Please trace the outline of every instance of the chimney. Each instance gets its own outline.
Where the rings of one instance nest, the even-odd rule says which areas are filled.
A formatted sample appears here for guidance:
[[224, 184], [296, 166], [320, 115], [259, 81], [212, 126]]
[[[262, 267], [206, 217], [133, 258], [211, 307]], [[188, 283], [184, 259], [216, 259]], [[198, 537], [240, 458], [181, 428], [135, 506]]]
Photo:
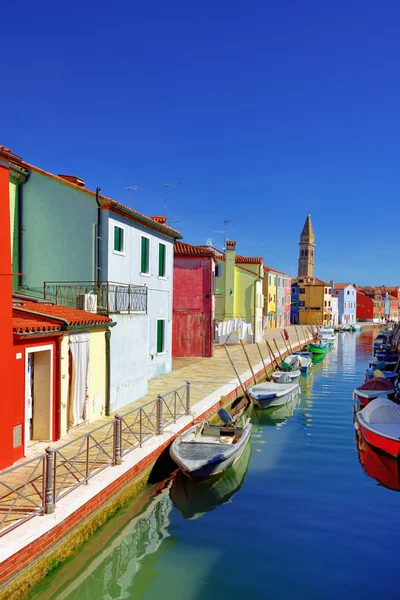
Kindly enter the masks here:
[[152, 216], [149, 218], [155, 222], [161, 225], [166, 226], [167, 221], [167, 217], [163, 216]]
[[330, 283], [332, 291], [334, 290], [334, 281], [332, 280], [330, 280]]
[[234, 315], [234, 298], [235, 276], [236, 241], [226, 240], [225, 286], [225, 319], [232, 319]]
[[85, 183], [84, 180], [77, 176], [61, 174], [57, 176], [69, 182], [78, 186], [79, 187], [85, 187]]

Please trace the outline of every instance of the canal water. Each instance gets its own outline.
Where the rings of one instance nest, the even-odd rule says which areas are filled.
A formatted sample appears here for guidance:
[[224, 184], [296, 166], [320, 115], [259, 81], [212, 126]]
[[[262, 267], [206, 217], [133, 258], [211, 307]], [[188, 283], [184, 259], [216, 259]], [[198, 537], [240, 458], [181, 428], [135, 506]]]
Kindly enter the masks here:
[[372, 332], [338, 334], [334, 347], [309, 375], [302, 375], [300, 402], [273, 413], [253, 412], [253, 431], [251, 445], [238, 464], [216, 482], [193, 485], [178, 474], [164, 481], [154, 495], [126, 505], [65, 563], [51, 573], [27, 597], [37, 600], [164, 599], [185, 600], [233, 598], [295, 600], [400, 598], [398, 574], [400, 539], [397, 463], [383, 464], [374, 451], [357, 450], [352, 419], [352, 390], [363, 381], [364, 369], [371, 354]]

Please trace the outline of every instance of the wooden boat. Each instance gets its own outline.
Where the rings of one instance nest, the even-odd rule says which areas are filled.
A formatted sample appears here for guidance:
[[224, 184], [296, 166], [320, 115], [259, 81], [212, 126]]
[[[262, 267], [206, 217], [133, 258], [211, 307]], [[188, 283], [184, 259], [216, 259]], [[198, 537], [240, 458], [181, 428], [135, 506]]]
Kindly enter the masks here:
[[250, 397], [255, 406], [257, 406], [262, 409], [266, 409], [283, 405], [290, 401], [299, 391], [299, 385], [296, 383], [287, 383], [265, 382], [251, 387], [248, 391]]
[[170, 455], [180, 468], [184, 474], [193, 479], [200, 479], [221, 473], [233, 465], [240, 457], [244, 451], [249, 440], [252, 426], [247, 418], [241, 426], [237, 426], [225, 409], [219, 409], [218, 414], [224, 422], [223, 426], [211, 425], [206, 421], [192, 427], [187, 431], [176, 438], [170, 448]]
[[383, 395], [394, 397], [396, 389], [393, 383], [389, 380], [383, 377], [374, 377], [353, 390], [353, 398], [357, 404], [357, 409], [360, 410], [370, 402], [378, 397], [378, 396]]
[[299, 369], [295, 369], [297, 370], [285, 371], [277, 371], [273, 372], [271, 378], [275, 381], [279, 383], [279, 379], [281, 379], [282, 375], [286, 375], [290, 380], [290, 382], [294, 382], [298, 381], [301, 375], [301, 370]]
[[393, 457], [398, 458], [400, 454], [400, 406], [396, 404], [383, 395], [370, 402], [365, 408], [356, 413], [354, 425], [357, 431], [361, 433], [366, 441], [372, 446]]
[[319, 334], [324, 335], [333, 335], [334, 333], [334, 328], [330, 326], [322, 326], [319, 330]]
[[359, 324], [353, 324], [351, 327], [351, 331], [355, 332], [360, 331], [362, 331], [362, 326]]
[[[398, 373], [393, 371], [381, 369], [377, 367], [381, 372], [384, 377], [389, 380], [394, 384], [396, 384], [398, 377]], [[365, 382], [372, 379], [377, 369], [375, 369], [370, 367], [365, 370]]]
[[196, 519], [222, 505], [230, 501], [233, 496], [238, 492], [242, 485], [246, 475], [251, 455], [251, 444], [247, 444], [245, 449], [241, 456], [234, 465], [218, 476], [209, 478], [199, 481], [194, 481], [185, 476], [181, 471], [175, 476], [171, 489], [170, 494], [171, 499], [182, 515], [185, 519], [192, 520]]
[[335, 341], [336, 338], [335, 335], [331, 334], [323, 334], [319, 333], [318, 335], [318, 339], [321, 341], [326, 342], [331, 342]]
[[327, 351], [327, 347], [323, 345], [320, 344], [322, 343], [311, 343], [309, 344], [308, 345], [308, 350], [312, 352], [312, 354], [325, 355]]
[[308, 352], [303, 353], [294, 353], [291, 355], [286, 356], [282, 364], [282, 369], [285, 371], [295, 368], [300, 368], [302, 373], [307, 373], [312, 365], [312, 361], [311, 359], [312, 353]]
[[312, 352], [311, 352], [306, 348], [309, 346], [305, 346], [304, 349], [297, 351], [293, 351], [294, 356], [295, 355], [298, 355], [304, 357], [312, 358]]

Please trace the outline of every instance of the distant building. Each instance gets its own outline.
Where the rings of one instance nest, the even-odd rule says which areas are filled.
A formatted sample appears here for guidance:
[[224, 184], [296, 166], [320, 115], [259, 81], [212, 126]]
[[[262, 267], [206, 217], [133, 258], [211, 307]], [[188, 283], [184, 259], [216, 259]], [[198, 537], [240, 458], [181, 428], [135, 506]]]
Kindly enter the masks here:
[[277, 328], [276, 306], [277, 304], [277, 271], [271, 267], [264, 266], [263, 292], [264, 296], [264, 307], [263, 311], [264, 317], [264, 329], [269, 328]]
[[332, 297], [338, 297], [338, 323], [344, 325], [352, 324], [356, 322], [356, 303], [357, 305], [356, 290], [352, 284], [342, 283], [335, 283], [331, 280]]
[[292, 304], [291, 308], [292, 322], [294, 324], [326, 325], [331, 324], [332, 318], [332, 302], [331, 285], [315, 277], [299, 277], [292, 282]]
[[298, 265], [298, 277], [304, 276], [307, 277], [314, 277], [314, 257], [315, 239], [310, 214], [308, 214], [300, 238], [299, 247], [300, 245]]

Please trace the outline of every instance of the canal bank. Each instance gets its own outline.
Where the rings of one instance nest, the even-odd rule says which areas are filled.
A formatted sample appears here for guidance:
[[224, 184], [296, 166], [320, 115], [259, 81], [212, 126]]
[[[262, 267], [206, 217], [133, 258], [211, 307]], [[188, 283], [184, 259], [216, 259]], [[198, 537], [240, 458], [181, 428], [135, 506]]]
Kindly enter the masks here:
[[[147, 483], [150, 471], [158, 458], [166, 449], [173, 439], [193, 423], [211, 417], [222, 405], [230, 407], [243, 396], [243, 390], [262, 379], [271, 367], [271, 361], [265, 345], [258, 347], [254, 345], [229, 347], [229, 353], [240, 376], [240, 384], [234, 375], [224, 348], [218, 348], [213, 359], [178, 359], [174, 372], [151, 382], [154, 405], [149, 408], [148, 398], [143, 399], [134, 410], [121, 411], [118, 421], [126, 453], [119, 448], [120, 465], [112, 461], [116, 449], [112, 439], [115, 420], [101, 422], [96, 429], [92, 429], [71, 440], [66, 446], [54, 444], [53, 462], [50, 469], [43, 471], [41, 479], [36, 469], [46, 464], [47, 456], [37, 454], [27, 468], [24, 462], [16, 469], [0, 473], [0, 481], [13, 491], [8, 496], [8, 510], [20, 511], [36, 497], [41, 487], [43, 501], [51, 494], [56, 509], [42, 516], [36, 516], [5, 534], [0, 540], [1, 561], [0, 570], [0, 598], [19, 598], [56, 565], [63, 561], [121, 506]], [[266, 334], [276, 340], [282, 357], [287, 353], [286, 341], [279, 340], [279, 329]], [[157, 406], [161, 406], [171, 412], [173, 405], [177, 419], [161, 421]], [[178, 395], [170, 388], [178, 381], [182, 384], [187, 378], [191, 380], [190, 388], [184, 385], [185, 391]], [[291, 327], [288, 342], [293, 349], [303, 342]], [[154, 435], [144, 436], [138, 444], [137, 439], [146, 423]], [[33, 472], [28, 485], [21, 479], [21, 470], [24, 476]], [[158, 405], [154, 397], [162, 391], [164, 395]], [[54, 481], [48, 485], [48, 473], [54, 473]], [[188, 412], [188, 393], [192, 404]], [[63, 469], [56, 471], [55, 465], [61, 465]], [[85, 468], [90, 477], [85, 477]]]
[[274, 600], [333, 600], [340, 596], [369, 600], [384, 597], [390, 600], [398, 598], [397, 571], [397, 529], [395, 525], [399, 496], [364, 471], [354, 437], [352, 414], [352, 391], [363, 379], [366, 364], [371, 355], [372, 332], [338, 335], [334, 348], [309, 376], [302, 376], [302, 389], [299, 404], [284, 416], [254, 412], [251, 453], [236, 480], [232, 477], [209, 499], [216, 486], [203, 489], [201, 498], [194, 496], [192, 487], [183, 488], [179, 477], [168, 478], [138, 514], [130, 502], [85, 544], [66, 564], [52, 573], [28, 596], [29, 600], [86, 600], [90, 598], [125, 598], [131, 600], [152, 600], [163, 597], [178, 600], [194, 600], [202, 596], [215, 600], [225, 595], [244, 599], [267, 598]]

